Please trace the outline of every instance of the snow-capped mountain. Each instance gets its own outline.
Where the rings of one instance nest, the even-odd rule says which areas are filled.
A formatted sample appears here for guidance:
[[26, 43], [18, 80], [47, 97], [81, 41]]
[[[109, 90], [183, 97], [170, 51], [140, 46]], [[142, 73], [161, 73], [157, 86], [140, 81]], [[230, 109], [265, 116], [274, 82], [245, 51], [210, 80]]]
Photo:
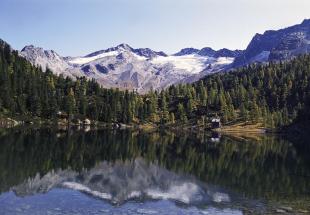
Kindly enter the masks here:
[[122, 44], [115, 47], [95, 52], [82, 57], [62, 57], [52, 50], [48, 51], [32, 46], [27, 46], [19, 53], [34, 64], [41, 66], [44, 70], [48, 67], [56, 74], [63, 74], [67, 76], [74, 77], [84, 76], [96, 79], [103, 87], [136, 90], [140, 93], [144, 93], [152, 89], [162, 89], [174, 84], [186, 82], [192, 82], [197, 80], [207, 74], [220, 71], [233, 62], [234, 57], [228, 56], [218, 56], [196, 53], [185, 53], [177, 55], [168, 55], [163, 52], [157, 52], [147, 48], [143, 48], [135, 49], [126, 44]]
[[35, 65], [40, 65], [44, 70], [48, 67], [56, 74], [62, 74], [73, 78], [83, 76], [97, 80], [103, 86], [109, 88], [116, 88], [133, 90], [134, 89], [141, 93], [147, 92], [151, 89], [163, 89], [173, 84], [184, 83], [190, 83], [198, 80], [206, 75], [216, 72], [227, 70], [254, 63], [263, 63], [271, 61], [288, 60], [297, 55], [310, 52], [310, 19], [304, 21], [300, 24], [276, 31], [267, 31], [263, 34], [256, 34], [251, 41], [246, 50], [235, 50], [223, 49], [217, 50], [207, 47], [201, 49], [189, 48], [184, 48], [179, 52], [172, 55], [167, 55], [166, 53], [154, 51], [148, 48], [141, 48], [135, 49], [126, 44], [122, 44], [108, 49], [102, 50], [80, 57], [62, 57], [52, 50], [48, 51], [32, 46], [27, 46], [19, 53]]

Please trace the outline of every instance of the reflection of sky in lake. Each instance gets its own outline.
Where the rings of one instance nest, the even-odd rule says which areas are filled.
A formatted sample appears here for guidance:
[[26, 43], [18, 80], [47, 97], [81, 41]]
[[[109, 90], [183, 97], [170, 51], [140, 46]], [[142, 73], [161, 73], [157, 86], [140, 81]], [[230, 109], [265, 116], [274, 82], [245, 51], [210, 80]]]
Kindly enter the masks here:
[[200, 208], [191, 206], [183, 207], [179, 207], [174, 203], [170, 201], [164, 200], [141, 202], [130, 201], [120, 206], [114, 206], [102, 200], [92, 198], [77, 191], [65, 189], [54, 189], [46, 194], [40, 194], [32, 196], [22, 197], [18, 197], [11, 192], [0, 195], [0, 207], [3, 215], [23, 214], [28, 215], [69, 214], [76, 215], [81, 214], [116, 214], [169, 214], [173, 215], [190, 214], [227, 214], [238, 215], [243, 213], [239, 210], [226, 208], [224, 209], [212, 207]]

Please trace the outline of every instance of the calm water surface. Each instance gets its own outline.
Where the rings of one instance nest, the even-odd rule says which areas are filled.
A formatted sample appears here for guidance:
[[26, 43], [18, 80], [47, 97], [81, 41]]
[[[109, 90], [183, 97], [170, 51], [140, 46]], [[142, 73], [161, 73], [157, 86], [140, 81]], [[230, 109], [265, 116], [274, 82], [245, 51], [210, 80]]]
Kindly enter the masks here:
[[122, 130], [118, 131], [105, 130], [89, 131], [76, 130], [64, 131], [46, 129], [9, 129], [0, 131], [0, 214], [133, 214], [272, 214], [276, 213], [297, 214], [308, 214], [310, 210], [310, 149], [306, 138], [298, 140], [288, 140], [282, 137], [265, 136], [249, 139], [226, 137], [218, 137], [208, 133], [193, 134], [166, 132], [150, 133], [139, 131]]

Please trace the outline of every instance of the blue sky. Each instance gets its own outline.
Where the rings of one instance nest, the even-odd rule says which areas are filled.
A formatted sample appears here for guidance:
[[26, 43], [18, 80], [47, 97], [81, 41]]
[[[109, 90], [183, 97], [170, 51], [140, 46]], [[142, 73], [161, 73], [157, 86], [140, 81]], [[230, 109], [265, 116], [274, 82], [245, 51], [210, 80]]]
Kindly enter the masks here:
[[169, 53], [173, 53], [185, 47], [193, 47], [200, 48], [209, 46], [215, 49], [226, 47], [232, 49], [244, 49], [256, 32], [261, 33], [269, 29], [277, 29], [299, 23], [306, 18], [310, 18], [310, 0], [305, 0], [0, 0], [0, 37], [8, 42], [16, 49], [20, 49], [29, 44], [55, 50], [60, 54], [66, 56], [73, 56], [84, 55], [96, 50], [103, 49], [123, 43], [127, 43], [134, 47], [147, 47]]

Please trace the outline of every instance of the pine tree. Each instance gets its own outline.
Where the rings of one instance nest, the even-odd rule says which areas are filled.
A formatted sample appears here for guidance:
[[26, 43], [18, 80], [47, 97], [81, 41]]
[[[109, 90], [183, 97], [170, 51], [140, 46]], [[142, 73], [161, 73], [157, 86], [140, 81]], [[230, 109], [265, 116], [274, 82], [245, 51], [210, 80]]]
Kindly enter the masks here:
[[175, 116], [173, 112], [171, 112], [170, 115], [170, 122], [171, 124], [175, 124]]
[[187, 122], [187, 118], [186, 113], [184, 109], [184, 107], [180, 102], [177, 107], [177, 113], [178, 117], [181, 122], [185, 123]]
[[76, 103], [73, 90], [74, 89], [70, 88], [66, 99], [66, 111], [68, 115], [68, 118], [71, 119], [72, 119], [75, 112], [75, 107]]

